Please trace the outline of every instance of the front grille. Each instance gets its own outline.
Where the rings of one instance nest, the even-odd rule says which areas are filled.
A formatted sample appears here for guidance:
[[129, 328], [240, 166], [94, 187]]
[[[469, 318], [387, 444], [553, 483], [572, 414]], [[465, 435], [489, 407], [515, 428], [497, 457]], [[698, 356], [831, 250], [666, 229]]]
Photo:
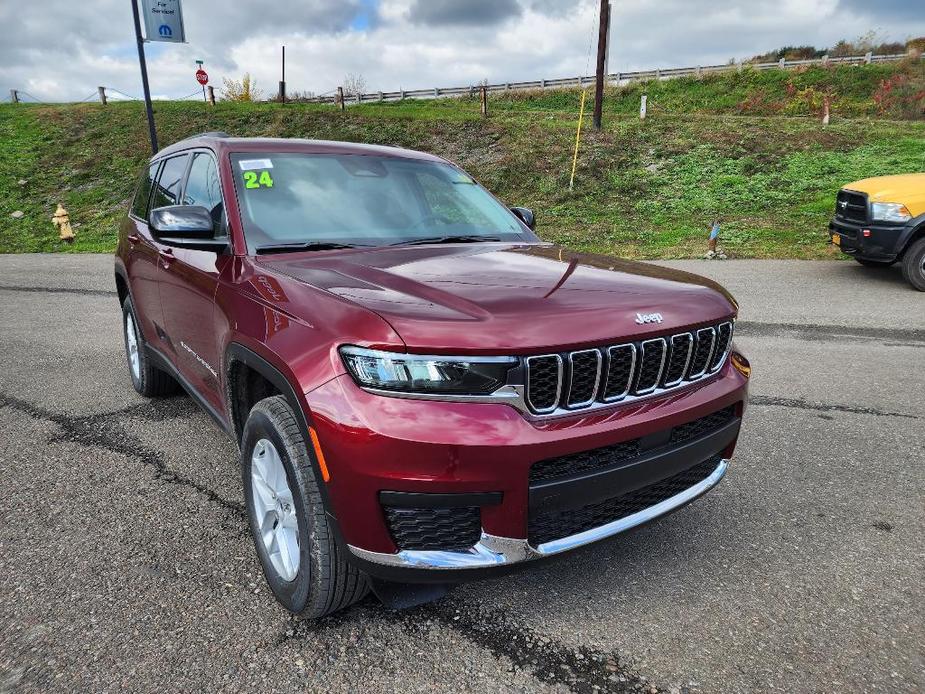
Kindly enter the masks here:
[[628, 441], [575, 454], [540, 461], [531, 466], [529, 478], [531, 483], [567, 477], [581, 473], [605, 468], [636, 457], [640, 454], [640, 439], [635, 439]]
[[481, 522], [479, 507], [438, 508], [404, 508], [383, 506], [386, 522], [393, 540], [399, 549], [414, 550], [461, 550], [470, 548], [481, 539]]
[[549, 355], [547, 356], [531, 357], [526, 360], [527, 368], [530, 374], [527, 384], [526, 396], [529, 407], [534, 411], [539, 413], [555, 409], [561, 393], [562, 369], [562, 359], [557, 355]]
[[866, 195], [848, 190], [840, 190], [837, 195], [835, 211], [835, 217], [846, 221], [860, 223], [866, 223], [868, 219], [868, 207]]
[[[615, 444], [564, 456], [542, 460], [533, 464], [530, 469], [529, 480], [531, 484], [549, 480], [563, 479], [583, 473], [613, 467], [637, 457], [643, 453], [641, 439], [637, 438]], [[669, 440], [671, 444], [679, 444], [708, 435], [731, 421], [735, 416], [735, 406], [730, 406], [692, 421], [675, 426], [671, 431]]]
[[683, 333], [681, 334], [672, 336], [670, 344], [670, 354], [667, 360], [662, 381], [664, 385], [669, 387], [678, 383], [682, 380], [692, 352], [694, 339], [691, 333]]
[[664, 365], [666, 353], [666, 341], [660, 338], [643, 342], [639, 369], [637, 373], [636, 386], [634, 390], [634, 394], [643, 394], [653, 391], [658, 384]]
[[699, 438], [718, 429], [731, 421], [735, 415], [735, 409], [733, 405], [690, 422], [677, 426], [672, 430], [671, 443], [676, 444]]
[[724, 363], [732, 343], [733, 323], [726, 322], [695, 331], [664, 336], [639, 342], [584, 350], [568, 353], [531, 356], [525, 360], [526, 382], [526, 404], [535, 414], [549, 414], [561, 409], [577, 410], [599, 403], [618, 402], [628, 397], [641, 396], [657, 391], [680, 387], [707, 374], [716, 373]]
[[580, 352], [575, 352], [570, 355], [570, 363], [571, 367], [569, 393], [567, 401], [569, 407], [578, 407], [590, 404], [594, 399], [599, 380], [602, 357], [598, 350], [588, 350]]
[[722, 456], [716, 455], [682, 472], [643, 488], [609, 499], [574, 509], [534, 513], [529, 519], [528, 536], [530, 544], [535, 547], [547, 542], [566, 537], [602, 526], [646, 509], [679, 494], [707, 478], [719, 465]]

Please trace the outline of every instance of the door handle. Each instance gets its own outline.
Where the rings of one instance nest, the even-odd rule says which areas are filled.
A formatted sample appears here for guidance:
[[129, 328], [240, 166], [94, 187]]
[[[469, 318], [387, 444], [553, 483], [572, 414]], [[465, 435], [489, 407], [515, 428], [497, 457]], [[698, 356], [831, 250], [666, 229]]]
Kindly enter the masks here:
[[162, 265], [165, 269], [169, 268], [170, 264], [176, 259], [171, 249], [165, 248], [158, 251], [160, 259]]
[[126, 237], [128, 242], [133, 245], [135, 245], [141, 241], [139, 240], [141, 240], [139, 236], [135, 234], [131, 234]]

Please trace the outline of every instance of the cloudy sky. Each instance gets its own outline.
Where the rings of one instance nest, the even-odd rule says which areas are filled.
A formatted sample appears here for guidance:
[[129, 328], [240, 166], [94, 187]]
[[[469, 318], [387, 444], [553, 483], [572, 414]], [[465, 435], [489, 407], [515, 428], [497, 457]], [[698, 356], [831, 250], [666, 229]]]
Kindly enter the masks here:
[[[592, 43], [598, 0], [240, 0], [182, 0], [188, 44], [147, 44], [152, 93], [159, 97], [182, 97], [196, 90], [194, 60], [203, 59], [213, 84], [249, 71], [267, 93], [275, 92], [279, 74], [280, 45], [286, 44], [288, 89], [324, 93], [335, 89], [349, 72], [362, 74], [370, 91], [468, 85], [486, 79], [497, 82], [573, 76], [593, 72]], [[876, 29], [883, 39], [901, 40], [925, 34], [925, 2], [918, 0], [613, 0], [611, 71], [717, 63], [746, 57], [788, 44], [826, 46]], [[135, 96], [141, 92], [130, 0], [1, 0], [0, 5], [0, 95], [16, 87], [42, 100], [80, 100], [102, 84]]]

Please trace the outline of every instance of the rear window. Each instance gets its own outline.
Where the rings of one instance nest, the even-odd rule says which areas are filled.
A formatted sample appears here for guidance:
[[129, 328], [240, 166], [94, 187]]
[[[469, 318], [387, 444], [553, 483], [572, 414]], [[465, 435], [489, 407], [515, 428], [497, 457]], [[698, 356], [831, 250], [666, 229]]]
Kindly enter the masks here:
[[150, 195], [159, 164], [160, 163], [154, 163], [142, 174], [131, 209], [132, 214], [141, 219], [147, 219], [148, 213], [148, 203], [150, 199]]

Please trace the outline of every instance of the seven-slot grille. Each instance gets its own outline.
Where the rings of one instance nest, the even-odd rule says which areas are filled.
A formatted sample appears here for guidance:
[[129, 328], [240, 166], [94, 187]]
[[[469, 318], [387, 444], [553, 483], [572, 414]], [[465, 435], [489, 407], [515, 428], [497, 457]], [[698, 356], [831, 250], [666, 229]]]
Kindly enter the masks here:
[[540, 414], [550, 413], [559, 409], [576, 410], [591, 406], [594, 402], [609, 403], [676, 387], [718, 371], [725, 361], [732, 340], [733, 326], [730, 321], [718, 325], [638, 342], [561, 354], [534, 356], [526, 358], [526, 402], [532, 412]]
[[837, 195], [835, 217], [848, 221], [863, 223], [867, 222], [868, 216], [868, 212], [867, 197], [863, 194], [846, 190], [840, 190]]

